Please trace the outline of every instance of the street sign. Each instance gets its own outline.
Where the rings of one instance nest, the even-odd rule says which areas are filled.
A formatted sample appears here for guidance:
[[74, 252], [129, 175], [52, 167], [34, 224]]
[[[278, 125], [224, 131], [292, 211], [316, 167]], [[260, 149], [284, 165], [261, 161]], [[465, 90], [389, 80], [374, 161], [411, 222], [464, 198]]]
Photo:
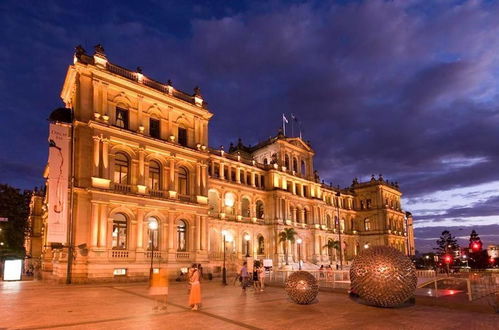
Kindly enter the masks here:
[[0, 217], [0, 222], [8, 222], [8, 218], [6, 217]]

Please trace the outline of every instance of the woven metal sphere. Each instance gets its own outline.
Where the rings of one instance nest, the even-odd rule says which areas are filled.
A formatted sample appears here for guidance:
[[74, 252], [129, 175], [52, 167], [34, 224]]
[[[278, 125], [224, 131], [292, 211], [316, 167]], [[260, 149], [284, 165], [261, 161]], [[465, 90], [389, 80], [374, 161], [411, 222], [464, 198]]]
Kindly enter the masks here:
[[385, 246], [372, 246], [362, 251], [353, 261], [350, 271], [350, 276], [352, 292], [370, 304], [381, 307], [394, 307], [403, 303], [414, 296], [417, 284], [417, 278], [415, 268], [411, 260], [401, 252], [391, 247]]
[[292, 273], [287, 279], [285, 285], [285, 289], [290, 299], [294, 302], [298, 304], [309, 304], [313, 302], [317, 296], [319, 289], [317, 281], [313, 275], [308, 272], [304, 271], [298, 271]]

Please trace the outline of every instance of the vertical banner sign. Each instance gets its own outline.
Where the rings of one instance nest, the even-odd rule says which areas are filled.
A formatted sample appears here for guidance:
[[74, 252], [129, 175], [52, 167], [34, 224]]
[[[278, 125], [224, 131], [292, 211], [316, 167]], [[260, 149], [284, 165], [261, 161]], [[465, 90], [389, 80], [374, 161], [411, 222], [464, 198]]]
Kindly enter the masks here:
[[51, 123], [49, 137], [49, 171], [48, 182], [49, 186], [48, 205], [49, 210], [48, 213], [47, 241], [52, 242], [65, 244], [67, 240], [68, 201], [69, 174], [70, 158], [70, 127], [59, 124]]

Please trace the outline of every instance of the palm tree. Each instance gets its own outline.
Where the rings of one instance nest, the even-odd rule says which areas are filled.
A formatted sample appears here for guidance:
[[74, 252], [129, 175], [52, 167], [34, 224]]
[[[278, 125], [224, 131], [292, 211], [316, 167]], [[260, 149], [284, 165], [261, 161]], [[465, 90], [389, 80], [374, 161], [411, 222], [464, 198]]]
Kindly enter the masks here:
[[295, 241], [295, 237], [298, 233], [292, 228], [285, 228], [284, 231], [280, 232], [279, 235], [279, 242], [283, 242], [284, 248], [285, 259], [286, 265], [289, 265], [288, 260], [288, 256], [287, 241], [289, 241], [292, 243], [296, 242]]
[[326, 245], [323, 246], [323, 248], [327, 248], [329, 252], [330, 262], [331, 265], [332, 263], [332, 254], [331, 252], [333, 249], [340, 250], [340, 242], [337, 240], [335, 240], [329, 239]]

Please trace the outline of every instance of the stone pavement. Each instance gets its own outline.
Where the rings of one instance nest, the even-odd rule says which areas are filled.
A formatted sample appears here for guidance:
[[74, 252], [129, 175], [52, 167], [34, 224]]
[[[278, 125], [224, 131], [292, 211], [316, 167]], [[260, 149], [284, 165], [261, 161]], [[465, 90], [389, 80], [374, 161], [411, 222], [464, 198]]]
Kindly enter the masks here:
[[146, 283], [134, 284], [81, 285], [70, 286], [40, 282], [0, 282], [0, 329], [49, 329], [53, 328], [76, 329], [255, 329], [447, 329], [499, 329], [499, 315], [448, 309], [440, 307], [415, 305], [394, 309], [383, 309], [362, 305], [353, 301], [345, 294], [326, 292], [319, 293], [318, 302], [310, 305], [297, 305], [290, 302], [282, 288], [266, 288], [265, 292], [254, 293], [250, 288], [247, 293], [242, 293], [240, 288], [230, 285], [224, 288], [218, 281], [202, 282], [203, 305], [200, 311], [192, 311], [187, 308], [187, 284], [174, 282], [170, 284], [169, 306], [166, 312], [154, 312], [153, 307], [155, 303], [147, 293]]

